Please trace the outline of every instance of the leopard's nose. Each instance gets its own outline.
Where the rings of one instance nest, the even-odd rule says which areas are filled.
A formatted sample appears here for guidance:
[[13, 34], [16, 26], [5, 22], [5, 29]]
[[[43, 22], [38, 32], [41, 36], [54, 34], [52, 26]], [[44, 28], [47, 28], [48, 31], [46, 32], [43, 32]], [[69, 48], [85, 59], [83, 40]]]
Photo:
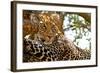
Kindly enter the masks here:
[[53, 36], [48, 36], [49, 39], [53, 38], [51, 37]]

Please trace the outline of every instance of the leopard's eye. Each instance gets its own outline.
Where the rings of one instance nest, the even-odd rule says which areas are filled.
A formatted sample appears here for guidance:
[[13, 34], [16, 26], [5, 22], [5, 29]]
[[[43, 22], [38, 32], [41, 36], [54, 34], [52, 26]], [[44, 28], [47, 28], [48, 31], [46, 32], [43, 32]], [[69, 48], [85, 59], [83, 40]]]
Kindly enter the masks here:
[[55, 26], [52, 26], [51, 30], [52, 28], [52, 32], [56, 32]]
[[47, 29], [45, 25], [46, 24], [41, 23], [39, 27], [39, 30], [42, 32], [46, 31]]
[[43, 29], [46, 29], [46, 26], [44, 24]]
[[42, 23], [40, 27], [41, 30], [45, 31], [46, 29], [46, 27], [44, 23]]

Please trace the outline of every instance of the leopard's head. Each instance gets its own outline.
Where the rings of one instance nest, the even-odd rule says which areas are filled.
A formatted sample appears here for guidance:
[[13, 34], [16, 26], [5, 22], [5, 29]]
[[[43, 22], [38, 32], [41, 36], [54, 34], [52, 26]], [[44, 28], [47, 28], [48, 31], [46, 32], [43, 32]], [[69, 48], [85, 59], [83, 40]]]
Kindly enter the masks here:
[[60, 23], [60, 16], [57, 14], [44, 13], [40, 13], [42, 14], [39, 14], [40, 21], [38, 35], [39, 33], [40, 38], [44, 41], [45, 44], [51, 44], [57, 35], [58, 36], [63, 35], [62, 31], [60, 30], [60, 26], [58, 25], [62, 25]]

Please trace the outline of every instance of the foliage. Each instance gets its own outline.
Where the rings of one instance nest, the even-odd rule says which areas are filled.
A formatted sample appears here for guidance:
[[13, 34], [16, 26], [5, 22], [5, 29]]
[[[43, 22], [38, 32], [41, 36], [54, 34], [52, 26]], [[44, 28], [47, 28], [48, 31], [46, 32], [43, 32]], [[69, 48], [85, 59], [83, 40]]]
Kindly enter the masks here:
[[[64, 17], [64, 31], [66, 32], [71, 31], [74, 36], [73, 42], [77, 45], [79, 45], [80, 42], [79, 41], [83, 39], [87, 40], [89, 43], [89, 45], [86, 45], [89, 47], [85, 47], [89, 49], [92, 47], [90, 47], [91, 41], [90, 35], [91, 31], [91, 22], [88, 21], [77, 13], [78, 14], [70, 13], [66, 13], [66, 15]], [[85, 42], [84, 41], [84, 43], [85, 43]], [[81, 42], [81, 44], [82, 44], [82, 43]], [[84, 44], [83, 43], [83, 45], [84, 45]]]

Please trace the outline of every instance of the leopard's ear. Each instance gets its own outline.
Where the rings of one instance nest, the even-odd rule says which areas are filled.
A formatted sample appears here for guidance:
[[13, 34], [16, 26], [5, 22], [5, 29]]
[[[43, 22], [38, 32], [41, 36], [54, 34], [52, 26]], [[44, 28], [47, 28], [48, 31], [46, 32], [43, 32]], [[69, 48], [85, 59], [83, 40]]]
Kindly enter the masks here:
[[30, 21], [32, 25], [38, 25], [40, 20], [39, 21], [39, 17], [37, 13], [31, 13], [30, 17]]

